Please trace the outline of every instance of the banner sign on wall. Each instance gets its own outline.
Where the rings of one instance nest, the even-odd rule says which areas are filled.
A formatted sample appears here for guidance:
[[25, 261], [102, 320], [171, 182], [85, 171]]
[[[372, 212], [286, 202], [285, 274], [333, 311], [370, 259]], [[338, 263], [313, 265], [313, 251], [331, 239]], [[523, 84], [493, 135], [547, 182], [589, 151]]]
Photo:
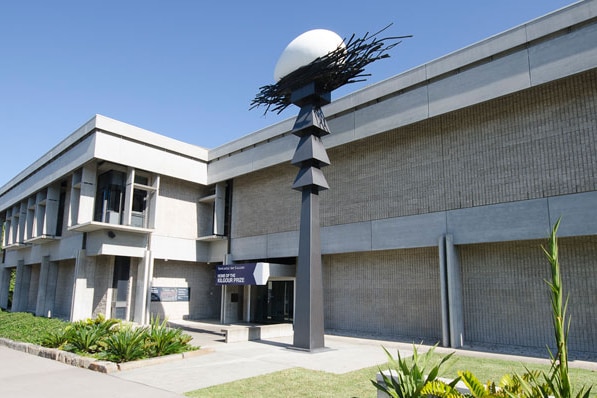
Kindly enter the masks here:
[[238, 264], [220, 265], [216, 267], [216, 285], [220, 286], [225, 285], [264, 285], [266, 284], [270, 274], [269, 263], [245, 263], [243, 264]]
[[170, 302], [186, 302], [190, 301], [190, 287], [151, 287], [151, 301]]

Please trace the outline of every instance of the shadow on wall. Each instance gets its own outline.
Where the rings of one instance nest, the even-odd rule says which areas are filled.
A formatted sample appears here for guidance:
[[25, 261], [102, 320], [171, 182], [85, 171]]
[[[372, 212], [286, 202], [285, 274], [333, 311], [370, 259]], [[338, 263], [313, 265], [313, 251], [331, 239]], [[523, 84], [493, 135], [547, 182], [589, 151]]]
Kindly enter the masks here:
[[166, 315], [164, 307], [159, 297], [156, 293], [151, 293], [150, 313], [150, 317], [153, 318], [166, 319]]

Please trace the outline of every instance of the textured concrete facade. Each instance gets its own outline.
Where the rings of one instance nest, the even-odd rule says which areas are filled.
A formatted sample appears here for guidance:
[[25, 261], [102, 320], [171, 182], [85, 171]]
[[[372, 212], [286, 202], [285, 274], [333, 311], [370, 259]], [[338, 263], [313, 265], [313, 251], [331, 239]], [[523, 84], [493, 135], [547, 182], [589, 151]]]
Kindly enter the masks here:
[[[537, 346], [553, 346], [553, 331], [550, 314], [549, 292], [544, 280], [549, 278], [549, 266], [542, 254], [541, 247], [546, 241], [511, 242], [464, 246], [459, 249], [463, 267], [463, 277], [467, 339], [471, 342], [510, 345]], [[594, 352], [594, 345], [597, 338], [597, 308], [596, 303], [597, 275], [591, 265], [596, 257], [597, 241], [595, 236], [560, 239], [560, 258], [565, 291], [569, 294], [569, 314], [571, 318], [571, 331], [569, 337], [569, 350]]]
[[220, 313], [221, 290], [214, 285], [215, 275], [215, 267], [206, 264], [202, 264], [168, 261], [169, 262], [159, 261], [154, 266], [153, 282], [152, 286], [157, 287], [161, 286], [190, 288], [191, 302], [151, 302], [151, 314], [163, 318], [167, 317], [172, 320], [181, 319], [219, 319]]
[[[597, 219], [597, 0], [584, 0], [332, 102], [323, 108], [332, 134], [323, 138], [332, 165], [323, 170], [331, 189], [320, 193], [325, 325], [331, 331], [436, 342], [456, 348], [466, 344], [509, 345], [542, 348], [552, 340], [546, 279], [548, 267], [540, 248], [558, 217], [562, 219], [559, 233], [566, 292], [570, 292], [571, 350], [597, 355], [596, 279], [594, 269]], [[255, 306], [267, 307], [274, 285], [294, 288], [294, 273], [272, 276], [265, 287], [215, 285], [215, 264], [267, 262], [295, 269], [298, 245], [300, 195], [291, 188], [297, 170], [289, 163], [298, 140], [290, 132], [294, 120], [284, 121], [209, 151], [98, 115], [0, 189], [0, 219], [6, 230], [3, 242], [0, 305], [7, 306], [10, 274], [17, 275], [12, 309], [77, 319], [112, 312], [119, 286], [127, 286], [127, 295], [118, 304], [127, 308], [126, 319], [146, 324], [152, 315], [192, 319], [253, 320]], [[190, 289], [190, 299], [151, 301], [151, 288]], [[117, 193], [122, 202], [115, 208], [105, 199]], [[294, 299], [286, 296], [284, 312]]]
[[[321, 193], [322, 226], [328, 226], [446, 211], [594, 191], [597, 187], [594, 171], [597, 160], [597, 71], [593, 70], [567, 79], [528, 90], [423, 122], [331, 149], [329, 154], [332, 164], [324, 170], [331, 189]], [[287, 204], [297, 201], [297, 194], [287, 189], [295, 171], [288, 165], [279, 165], [235, 179], [234, 218], [244, 221], [235, 223], [233, 238], [297, 230], [297, 210]]]
[[345, 333], [357, 333], [381, 336], [405, 337], [436, 342], [441, 338], [441, 306], [438, 259], [437, 248], [382, 251], [372, 253], [354, 253], [323, 256], [324, 281], [325, 327]]

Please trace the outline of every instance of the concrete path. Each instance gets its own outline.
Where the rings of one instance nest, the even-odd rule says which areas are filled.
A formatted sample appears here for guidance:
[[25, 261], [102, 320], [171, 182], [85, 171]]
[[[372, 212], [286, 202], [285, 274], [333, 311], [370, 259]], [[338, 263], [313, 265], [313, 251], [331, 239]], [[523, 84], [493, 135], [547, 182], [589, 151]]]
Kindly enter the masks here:
[[120, 372], [116, 376], [120, 378], [181, 393], [242, 379], [266, 374], [286, 369], [298, 367], [340, 374], [385, 363], [386, 359], [382, 344], [394, 353], [399, 345], [403, 354], [407, 355], [411, 350], [398, 343], [358, 339], [334, 336], [326, 336], [326, 348], [320, 351], [311, 353], [290, 348], [292, 344], [292, 337], [271, 338], [267, 340], [242, 342], [226, 344], [216, 340], [206, 345], [214, 349], [213, 353], [198, 357]]
[[181, 395], [173, 392], [164, 390], [155, 385], [151, 387], [121, 378], [67, 365], [56, 361], [39, 357], [0, 346], [0, 397], [7, 398], [37, 398], [41, 397], [54, 398], [74, 397], [78, 396], [88, 398], [134, 398], [138, 397], [149, 398], [170, 398], [181, 397]]
[[[412, 345], [405, 343], [325, 335], [326, 349], [311, 353], [292, 349], [292, 337], [288, 336], [256, 341], [249, 341], [226, 344], [216, 325], [195, 324], [194, 329], [184, 331], [193, 337], [193, 344], [214, 350], [201, 356], [182, 359], [113, 373], [108, 375], [74, 367], [0, 346], [0, 397], [12, 398], [85, 396], [86, 398], [105, 397], [126, 398], [130, 397], [159, 398], [180, 397], [185, 392], [296, 367], [329, 372], [340, 374], [385, 363], [386, 357], [382, 347], [386, 347], [393, 356], [398, 349], [404, 357], [412, 353]], [[489, 353], [479, 350], [461, 350], [457, 354], [481, 357], [490, 357], [525, 362], [549, 363], [547, 359], [530, 357], [521, 351], [518, 355]], [[571, 361], [571, 366], [597, 370], [597, 362]], [[435, 352], [445, 353], [455, 350], [438, 347]], [[428, 347], [421, 347], [419, 351], [424, 352]]]

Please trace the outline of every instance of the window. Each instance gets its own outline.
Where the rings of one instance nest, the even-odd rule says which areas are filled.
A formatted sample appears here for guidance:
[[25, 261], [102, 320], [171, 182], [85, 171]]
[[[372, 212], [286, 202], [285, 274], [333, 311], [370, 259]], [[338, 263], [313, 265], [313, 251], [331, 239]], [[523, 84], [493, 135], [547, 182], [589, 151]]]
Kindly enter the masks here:
[[98, 188], [96, 198], [94, 220], [107, 223], [116, 224], [121, 224], [123, 215], [125, 194], [125, 189], [126, 173], [112, 170], [111, 170], [102, 174], [98, 178]]

